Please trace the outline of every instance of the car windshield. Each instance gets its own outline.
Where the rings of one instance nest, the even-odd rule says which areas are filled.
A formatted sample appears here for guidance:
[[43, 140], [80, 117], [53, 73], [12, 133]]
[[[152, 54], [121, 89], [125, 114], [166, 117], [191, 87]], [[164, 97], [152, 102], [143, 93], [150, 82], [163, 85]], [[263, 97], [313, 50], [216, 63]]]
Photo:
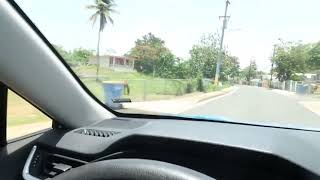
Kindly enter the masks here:
[[319, 14], [320, 1], [316, 0], [293, 1], [263, 0], [221, 0], [217, 1], [207, 0], [86, 0], [51, 1], [35, 0], [16, 0], [17, 3], [50, 42], [84, 84], [103, 104], [117, 112], [131, 114], [171, 115], [213, 121], [224, 121], [308, 129], [320, 129], [320, 35]]

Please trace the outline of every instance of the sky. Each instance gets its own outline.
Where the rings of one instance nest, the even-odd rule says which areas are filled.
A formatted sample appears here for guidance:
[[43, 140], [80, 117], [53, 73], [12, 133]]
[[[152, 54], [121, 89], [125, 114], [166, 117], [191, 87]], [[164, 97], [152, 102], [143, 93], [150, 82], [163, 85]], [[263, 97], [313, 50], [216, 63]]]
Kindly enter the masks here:
[[[221, 33], [222, 20], [218, 18], [224, 14], [225, 0], [114, 0], [117, 5], [115, 9], [119, 12], [113, 15], [114, 25], [108, 24], [102, 35], [100, 51], [104, 53], [112, 52], [120, 55], [129, 51], [134, 45], [135, 40], [150, 32], [164, 40], [168, 48], [177, 56], [186, 59], [190, 57], [189, 52], [193, 45], [198, 43], [201, 36], [206, 33]], [[230, 0], [228, 13], [230, 17], [225, 34], [224, 45], [232, 55], [238, 57], [242, 68], [249, 65], [251, 59], [255, 59], [259, 70], [270, 71], [270, 59], [273, 49], [273, 44], [277, 43], [279, 38], [288, 41], [316, 42], [320, 40], [320, 1], [316, 0]], [[96, 50], [97, 44], [98, 27], [92, 25], [89, 18], [93, 11], [87, 10], [86, 6], [92, 4], [94, 0], [15, 0], [51, 43], [60, 45], [69, 50], [80, 47]]]

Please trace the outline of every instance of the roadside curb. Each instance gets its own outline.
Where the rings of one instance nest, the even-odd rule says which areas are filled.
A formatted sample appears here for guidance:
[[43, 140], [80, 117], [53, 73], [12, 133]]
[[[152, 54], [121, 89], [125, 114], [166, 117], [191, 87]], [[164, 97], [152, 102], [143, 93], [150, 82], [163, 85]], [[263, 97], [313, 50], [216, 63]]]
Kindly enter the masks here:
[[219, 91], [214, 92], [210, 92], [213, 93], [208, 95], [204, 94], [205, 97], [201, 97], [198, 101], [197, 99], [197, 103], [199, 103], [210, 99], [213, 98], [227, 94], [232, 91], [236, 89], [236, 86], [233, 86], [226, 88]]
[[216, 99], [221, 98], [230, 94], [237, 91], [238, 89], [238, 87], [237, 86], [233, 86], [222, 90], [218, 92], [214, 92], [217, 94], [207, 95], [207, 96], [200, 99], [201, 100], [196, 101], [196, 103], [187, 107], [182, 110], [176, 112], [176, 114], [180, 114], [191, 109], [202, 105], [210, 101], [214, 101]]
[[236, 85], [222, 90], [208, 93], [204, 93], [196, 96], [187, 97], [183, 98], [166, 100], [152, 101], [141, 102], [131, 103], [125, 104], [124, 107], [126, 110], [121, 110], [124, 111], [128, 111], [126, 112], [134, 111], [133, 109], [137, 110], [138, 108], [139, 112], [148, 112], [166, 114], [178, 114], [183, 112], [195, 106], [206, 102], [206, 101], [210, 101], [228, 94], [237, 89]]

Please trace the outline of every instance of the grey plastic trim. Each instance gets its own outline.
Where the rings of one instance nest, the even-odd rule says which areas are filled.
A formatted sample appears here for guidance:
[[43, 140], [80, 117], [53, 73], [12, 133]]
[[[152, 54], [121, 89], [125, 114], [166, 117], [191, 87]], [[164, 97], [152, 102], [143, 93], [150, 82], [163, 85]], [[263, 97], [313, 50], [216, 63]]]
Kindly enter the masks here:
[[32, 159], [36, 151], [37, 147], [36, 146], [32, 146], [34, 147], [32, 148], [30, 153], [26, 161], [22, 174], [24, 179], [27, 180], [40, 180], [40, 179], [35, 177], [30, 174], [29, 169]]
[[49, 115], [55, 120], [64, 125], [71, 128], [76, 128], [91, 124], [99, 121], [116, 117], [114, 115], [97, 102], [86, 92], [72, 75], [66, 67], [58, 58], [46, 44], [10, 4], [6, 1], [0, 1], [0, 22], [1, 26], [0, 31], [0, 80], [9, 87], [16, 91], [20, 95]]

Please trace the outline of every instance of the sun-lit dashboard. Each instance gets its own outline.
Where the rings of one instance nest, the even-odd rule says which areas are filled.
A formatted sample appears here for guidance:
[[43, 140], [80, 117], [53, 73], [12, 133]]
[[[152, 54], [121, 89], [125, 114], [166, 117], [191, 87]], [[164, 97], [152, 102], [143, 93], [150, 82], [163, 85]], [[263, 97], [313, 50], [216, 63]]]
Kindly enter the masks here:
[[90, 126], [72, 130], [51, 130], [41, 136], [31, 151], [24, 167], [23, 175], [25, 179], [44, 179], [54, 177], [71, 169], [88, 163], [106, 160], [124, 158], [133, 158], [157, 160], [174, 164], [189, 168], [217, 179], [319, 179], [320, 169], [320, 159], [318, 155], [320, 151], [320, 132], [286, 129], [235, 124], [223, 122], [207, 122], [180, 120], [149, 120], [117, 118], [116, 119], [106, 120]]

